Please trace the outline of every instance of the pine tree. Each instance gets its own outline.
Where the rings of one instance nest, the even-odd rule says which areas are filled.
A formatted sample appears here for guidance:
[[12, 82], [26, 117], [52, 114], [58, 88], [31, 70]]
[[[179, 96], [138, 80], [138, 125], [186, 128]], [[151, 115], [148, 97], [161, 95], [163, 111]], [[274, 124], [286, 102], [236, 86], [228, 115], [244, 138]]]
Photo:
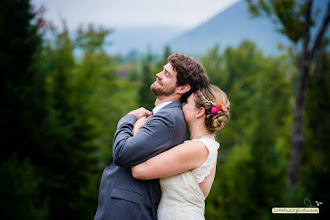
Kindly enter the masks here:
[[30, 0], [5, 0], [0, 2], [0, 66], [1, 70], [0, 85], [0, 116], [1, 126], [0, 143], [2, 147], [0, 170], [1, 180], [1, 215], [3, 219], [43, 219], [48, 217], [48, 209], [45, 200], [40, 200], [40, 196], [43, 192], [40, 189], [43, 179], [39, 174], [39, 169], [36, 164], [41, 160], [40, 153], [42, 145], [42, 139], [39, 135], [42, 125], [42, 120], [47, 114], [47, 100], [45, 84], [45, 74], [36, 67], [36, 59], [40, 51], [41, 42], [41, 38], [38, 32], [44, 22], [38, 11], [34, 11], [30, 4]]
[[151, 84], [155, 81], [155, 73], [153, 73], [152, 55], [149, 52], [143, 60], [142, 69], [141, 85], [138, 92], [139, 96], [139, 105], [151, 111], [154, 107], [155, 97], [154, 93], [152, 92], [150, 88]]

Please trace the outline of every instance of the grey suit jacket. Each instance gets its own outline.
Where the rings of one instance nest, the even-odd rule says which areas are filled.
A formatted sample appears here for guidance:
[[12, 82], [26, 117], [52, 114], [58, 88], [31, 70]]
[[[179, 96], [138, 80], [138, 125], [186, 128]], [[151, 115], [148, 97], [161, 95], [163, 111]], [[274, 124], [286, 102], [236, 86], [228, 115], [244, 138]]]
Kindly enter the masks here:
[[113, 157], [108, 163], [102, 175], [99, 191], [98, 204], [95, 219], [124, 220], [140, 220], [157, 219], [157, 209], [161, 193], [158, 179], [145, 181], [134, 179], [132, 175], [130, 166], [136, 165], [145, 161], [152, 157], [181, 143], [185, 140], [186, 127], [180, 101], [176, 101], [167, 105], [155, 114], [151, 116], [143, 127], [133, 136], [133, 127], [136, 120], [135, 116], [130, 114], [123, 117], [118, 123], [117, 129], [113, 141]]

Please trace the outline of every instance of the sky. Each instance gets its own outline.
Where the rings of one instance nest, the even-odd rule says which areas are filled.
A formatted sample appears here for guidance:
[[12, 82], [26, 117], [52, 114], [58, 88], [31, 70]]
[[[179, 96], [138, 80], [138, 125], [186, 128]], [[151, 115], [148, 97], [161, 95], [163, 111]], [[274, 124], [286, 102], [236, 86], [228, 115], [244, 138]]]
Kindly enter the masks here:
[[31, 0], [31, 3], [38, 8], [43, 5], [46, 10], [45, 16], [47, 20], [52, 22], [56, 26], [61, 26], [61, 20], [65, 20], [70, 29], [75, 29], [81, 24], [91, 24], [100, 25], [104, 27], [121, 29], [135, 27], [145, 27], [174, 26], [183, 29], [189, 29], [197, 26], [240, 0], [150, 0]]

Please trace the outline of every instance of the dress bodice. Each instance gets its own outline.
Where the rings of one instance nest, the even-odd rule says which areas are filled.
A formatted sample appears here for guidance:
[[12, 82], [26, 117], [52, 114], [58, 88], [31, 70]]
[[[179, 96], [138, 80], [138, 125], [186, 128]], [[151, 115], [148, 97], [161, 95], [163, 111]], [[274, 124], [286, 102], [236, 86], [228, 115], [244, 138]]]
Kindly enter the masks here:
[[209, 154], [207, 159], [201, 167], [194, 170], [185, 172], [177, 175], [160, 179], [160, 183], [162, 194], [160, 202], [158, 208], [158, 220], [171, 220], [175, 219], [179, 220], [181, 219], [204, 220], [205, 198], [203, 193], [199, 185], [209, 174], [215, 163], [217, 159], [217, 151], [219, 147], [219, 143], [211, 139], [207, 138], [202, 138], [200, 139], [195, 139], [190, 141], [199, 141], [203, 143], [209, 150]]

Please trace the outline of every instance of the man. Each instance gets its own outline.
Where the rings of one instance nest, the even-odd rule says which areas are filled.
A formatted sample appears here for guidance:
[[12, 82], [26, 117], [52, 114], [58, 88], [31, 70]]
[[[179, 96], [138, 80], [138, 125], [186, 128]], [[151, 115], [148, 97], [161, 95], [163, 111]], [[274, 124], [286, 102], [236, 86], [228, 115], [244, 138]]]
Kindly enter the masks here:
[[186, 127], [180, 101], [184, 102], [189, 95], [201, 87], [206, 86], [209, 82], [208, 78], [202, 65], [192, 58], [179, 53], [168, 56], [168, 62], [160, 73], [156, 74], [157, 80], [151, 85], [151, 89], [156, 95], [155, 107], [152, 115], [138, 133], [133, 136], [133, 127], [137, 119], [146, 116], [150, 116], [152, 113], [142, 107], [129, 113], [119, 121], [113, 142], [113, 157], [109, 162], [104, 170], [100, 184], [98, 206], [95, 219], [128, 220], [142, 220], [157, 219], [157, 209], [161, 193], [158, 179], [146, 181], [137, 180], [133, 178], [130, 167], [139, 164], [160, 153], [170, 148], [182, 143], [185, 139]]

